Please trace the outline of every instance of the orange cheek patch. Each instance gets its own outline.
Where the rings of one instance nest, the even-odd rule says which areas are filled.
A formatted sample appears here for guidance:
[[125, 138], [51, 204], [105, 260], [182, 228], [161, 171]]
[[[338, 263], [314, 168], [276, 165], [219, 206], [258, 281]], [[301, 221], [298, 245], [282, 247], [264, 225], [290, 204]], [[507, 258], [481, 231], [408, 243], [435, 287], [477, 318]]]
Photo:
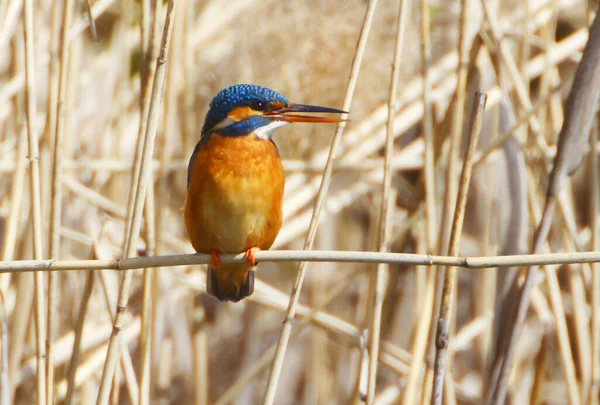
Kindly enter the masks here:
[[242, 121], [252, 116], [258, 114], [249, 107], [245, 106], [242, 107], [237, 107], [233, 109], [229, 112], [228, 117], [232, 119], [237, 122], [238, 122]]
[[276, 102], [269, 103], [271, 104], [271, 110], [273, 111], [277, 111], [282, 109], [287, 106], [282, 102], [280, 102], [276, 101]]

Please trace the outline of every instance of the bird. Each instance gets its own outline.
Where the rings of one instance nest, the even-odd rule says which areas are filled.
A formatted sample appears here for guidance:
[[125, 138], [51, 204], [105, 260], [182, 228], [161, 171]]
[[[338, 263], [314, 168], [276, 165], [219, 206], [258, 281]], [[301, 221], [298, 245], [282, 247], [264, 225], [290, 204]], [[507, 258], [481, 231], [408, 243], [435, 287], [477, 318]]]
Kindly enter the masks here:
[[[187, 176], [187, 194], [183, 209], [185, 228], [195, 252], [211, 255], [211, 262], [208, 266], [206, 286], [207, 293], [224, 302], [237, 302], [253, 294], [256, 264], [255, 251], [270, 249], [282, 225], [282, 210], [285, 180], [284, 173], [278, 149], [272, 137], [275, 130], [291, 123], [301, 122], [312, 123], [337, 123], [345, 120], [337, 117], [306, 115], [301, 113], [322, 113], [349, 114], [345, 111], [333, 108], [290, 103], [285, 96], [271, 89], [251, 84], [237, 84], [222, 90], [214, 96], [209, 105], [199, 139], [189, 160]], [[227, 264], [221, 263], [221, 253], [245, 253], [246, 261], [241, 263]]]

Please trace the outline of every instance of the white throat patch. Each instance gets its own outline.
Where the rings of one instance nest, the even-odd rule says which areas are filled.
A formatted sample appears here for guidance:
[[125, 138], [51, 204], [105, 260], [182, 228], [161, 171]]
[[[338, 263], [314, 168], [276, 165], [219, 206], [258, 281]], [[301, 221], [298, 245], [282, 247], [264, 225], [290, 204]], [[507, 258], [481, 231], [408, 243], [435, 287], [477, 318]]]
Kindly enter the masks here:
[[275, 130], [288, 124], [290, 122], [275, 120], [270, 123], [264, 126], [257, 128], [253, 133], [259, 138], [265, 140], [270, 140]]

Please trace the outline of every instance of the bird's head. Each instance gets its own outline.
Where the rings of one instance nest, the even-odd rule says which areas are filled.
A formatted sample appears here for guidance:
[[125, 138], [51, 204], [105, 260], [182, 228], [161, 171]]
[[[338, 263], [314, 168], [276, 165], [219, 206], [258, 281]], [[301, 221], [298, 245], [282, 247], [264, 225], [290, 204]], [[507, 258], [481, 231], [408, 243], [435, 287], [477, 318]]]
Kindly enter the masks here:
[[219, 92], [211, 101], [202, 131], [202, 136], [215, 132], [225, 136], [241, 136], [253, 133], [263, 139], [270, 139], [274, 130], [289, 123], [296, 122], [336, 123], [344, 120], [338, 118], [314, 116], [297, 113], [348, 113], [344, 111], [332, 108], [290, 103], [282, 94], [260, 86], [245, 84], [240, 84], [229, 87]]

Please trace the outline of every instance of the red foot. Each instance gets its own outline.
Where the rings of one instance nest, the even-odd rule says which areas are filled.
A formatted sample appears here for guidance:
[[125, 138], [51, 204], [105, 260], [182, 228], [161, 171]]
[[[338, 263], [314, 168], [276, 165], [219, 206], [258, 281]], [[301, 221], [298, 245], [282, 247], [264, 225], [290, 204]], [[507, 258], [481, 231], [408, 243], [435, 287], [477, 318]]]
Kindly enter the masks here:
[[249, 263], [253, 266], [256, 266], [257, 262], [254, 256], [254, 253], [260, 250], [260, 249], [256, 247], [252, 247], [246, 251], [246, 258]]
[[220, 252], [216, 251], [212, 251], [214, 252], [211, 252], [211, 264], [213, 268], [219, 268], [221, 263], [221, 256]]

